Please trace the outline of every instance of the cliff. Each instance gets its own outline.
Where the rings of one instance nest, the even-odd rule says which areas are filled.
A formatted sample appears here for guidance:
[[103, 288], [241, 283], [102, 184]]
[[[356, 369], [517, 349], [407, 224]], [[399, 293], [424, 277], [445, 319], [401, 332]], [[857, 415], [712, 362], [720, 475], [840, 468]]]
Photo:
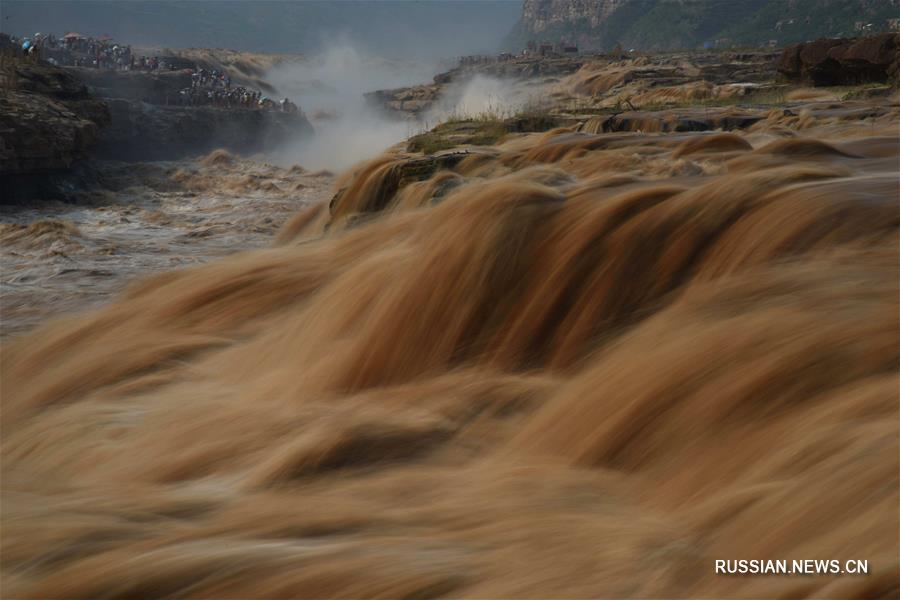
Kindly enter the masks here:
[[584, 24], [591, 28], [597, 28], [614, 12], [629, 0], [524, 0], [521, 20], [528, 25], [528, 31], [538, 34], [556, 26], [574, 24]]
[[289, 113], [237, 108], [161, 106], [125, 99], [109, 99], [108, 103], [112, 119], [110, 125], [102, 132], [95, 153], [98, 157], [130, 161], [153, 160], [174, 160], [223, 148], [236, 153], [251, 153], [264, 151], [313, 134], [313, 128], [302, 113]]
[[3, 93], [0, 97], [0, 174], [6, 179], [15, 176], [46, 174], [70, 168], [77, 161], [85, 157], [98, 138], [101, 128], [111, 120], [105, 105], [91, 97], [85, 85], [66, 72], [45, 63], [40, 64], [4, 57], [2, 86]]
[[178, 73], [124, 73], [86, 69], [61, 69], [47, 63], [3, 56], [0, 85], [0, 192], [4, 201], [59, 196], [62, 190], [78, 185], [80, 178], [89, 177], [90, 165], [73, 170], [80, 162], [90, 157], [125, 161], [174, 160], [223, 148], [238, 153], [262, 152], [313, 134], [312, 126], [303, 114], [240, 108], [194, 107], [154, 105], [164, 102], [185, 85], [185, 75]]
[[773, 40], [779, 46], [821, 37], [848, 37], [854, 35], [859, 23], [872, 26], [866, 32], [888, 31], [888, 19], [900, 17], [899, 7], [891, 0], [720, 0], [524, 0], [521, 19], [505, 41], [505, 46], [512, 50], [521, 49], [529, 40], [552, 42], [564, 40], [577, 43], [584, 49], [610, 50], [619, 44], [626, 48], [653, 51], [710, 47], [752, 46], [769, 44]]

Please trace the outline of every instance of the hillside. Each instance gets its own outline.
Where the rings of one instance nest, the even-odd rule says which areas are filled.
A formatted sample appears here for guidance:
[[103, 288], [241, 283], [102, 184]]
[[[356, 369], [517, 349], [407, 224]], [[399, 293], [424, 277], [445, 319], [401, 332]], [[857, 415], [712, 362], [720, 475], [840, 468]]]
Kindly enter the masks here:
[[521, 19], [505, 40], [505, 46], [514, 50], [521, 49], [530, 40], [554, 42], [564, 40], [576, 42], [584, 49], [610, 50], [620, 43], [623, 47], [649, 51], [712, 47], [753, 46], [768, 44], [772, 39], [779, 46], [822, 37], [844, 37], [859, 35], [857, 24], [872, 24], [868, 32], [887, 31], [889, 19], [900, 17], [900, 4], [887, 0], [600, 0], [592, 2], [583, 0], [524, 0]]

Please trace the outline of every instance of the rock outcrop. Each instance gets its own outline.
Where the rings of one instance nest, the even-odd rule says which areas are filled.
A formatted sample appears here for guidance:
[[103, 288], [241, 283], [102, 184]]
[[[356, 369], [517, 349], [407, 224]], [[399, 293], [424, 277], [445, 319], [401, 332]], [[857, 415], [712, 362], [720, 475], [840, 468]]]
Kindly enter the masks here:
[[785, 48], [778, 62], [778, 71], [788, 79], [806, 82], [819, 86], [855, 84], [873, 82], [884, 82], [898, 77], [900, 66], [900, 34], [890, 34], [851, 39], [821, 39], [810, 42], [798, 44]]
[[45, 63], [37, 63], [5, 57], [2, 86], [4, 92], [0, 97], [0, 175], [6, 177], [48, 173], [68, 169], [77, 161], [85, 157], [98, 138], [101, 128], [109, 122], [109, 114], [104, 104], [92, 98], [84, 84], [62, 70]]
[[414, 118], [433, 106], [436, 101], [441, 97], [442, 84], [433, 83], [415, 86], [374, 91], [363, 94], [368, 105], [388, 115], [401, 118]]

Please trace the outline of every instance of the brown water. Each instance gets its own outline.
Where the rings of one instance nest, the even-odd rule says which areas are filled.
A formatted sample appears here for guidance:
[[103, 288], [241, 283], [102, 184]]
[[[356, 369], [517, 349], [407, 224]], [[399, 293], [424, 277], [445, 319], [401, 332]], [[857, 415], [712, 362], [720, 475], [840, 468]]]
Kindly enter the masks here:
[[5, 206], [0, 217], [0, 303], [3, 307], [0, 337], [28, 330], [54, 314], [100, 306], [137, 276], [197, 264], [238, 251], [268, 245], [276, 231], [293, 213], [307, 205], [320, 203], [329, 197], [331, 177], [279, 168], [251, 160], [238, 160], [219, 152], [204, 162], [129, 164], [103, 164], [97, 189], [78, 194], [73, 202], [37, 202], [25, 206]]
[[[283, 229], [277, 247], [234, 254], [206, 265], [151, 277], [102, 310], [37, 329], [3, 347], [3, 584], [5, 597], [118, 598], [180, 596], [220, 598], [633, 597], [894, 597], [898, 588], [898, 379], [900, 348], [898, 253], [898, 113], [866, 118], [837, 110], [820, 117], [776, 114], [749, 133], [596, 135], [568, 130], [514, 137], [498, 147], [474, 152], [453, 168], [421, 182], [402, 181], [407, 157], [394, 153], [347, 174], [338, 185], [345, 190], [330, 208], [307, 208]], [[869, 576], [716, 576], [715, 559], [868, 559]]]

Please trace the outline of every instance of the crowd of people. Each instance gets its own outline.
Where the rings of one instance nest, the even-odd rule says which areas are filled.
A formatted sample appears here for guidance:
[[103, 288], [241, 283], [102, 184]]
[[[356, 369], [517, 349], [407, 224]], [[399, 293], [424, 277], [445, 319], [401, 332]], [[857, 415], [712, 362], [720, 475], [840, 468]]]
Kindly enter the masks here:
[[70, 33], [60, 37], [51, 34], [35, 33], [34, 35], [20, 39], [11, 37], [12, 44], [21, 49], [23, 54], [41, 59], [60, 66], [74, 66], [104, 69], [128, 70], [134, 67], [134, 57], [131, 46], [115, 43], [110, 37], [93, 38], [74, 33]]
[[230, 76], [215, 69], [209, 70], [201, 68], [191, 73], [191, 87], [180, 90], [179, 95], [179, 104], [187, 106], [199, 106], [206, 105], [232, 108], [239, 107], [272, 110], [279, 110], [283, 112], [296, 112], [300, 109], [286, 97], [279, 102], [262, 95], [260, 91], [240, 86], [233, 85]]
[[229, 74], [215, 69], [197, 68], [195, 64], [180, 57], [137, 56], [130, 45], [118, 44], [108, 37], [95, 38], [72, 33], [57, 37], [52, 34], [37, 33], [32, 36], [20, 38], [0, 33], [0, 48], [18, 55], [40, 60], [45, 60], [57, 66], [69, 66], [126, 71], [177, 71], [191, 75], [191, 86], [180, 90], [178, 94], [177, 103], [183, 106], [212, 106], [228, 108], [243, 108], [294, 113], [299, 111], [299, 107], [287, 98], [278, 101], [263, 95], [260, 91], [246, 87], [234, 85]]
[[172, 71], [182, 67], [183, 61], [169, 57], [149, 56], [137, 56], [130, 45], [116, 43], [113, 39], [107, 36], [96, 38], [72, 32], [61, 36], [50, 34], [36, 33], [32, 36], [21, 38], [6, 36], [5, 44], [14, 48], [23, 55], [46, 61], [58, 66], [69, 66], [115, 70]]

